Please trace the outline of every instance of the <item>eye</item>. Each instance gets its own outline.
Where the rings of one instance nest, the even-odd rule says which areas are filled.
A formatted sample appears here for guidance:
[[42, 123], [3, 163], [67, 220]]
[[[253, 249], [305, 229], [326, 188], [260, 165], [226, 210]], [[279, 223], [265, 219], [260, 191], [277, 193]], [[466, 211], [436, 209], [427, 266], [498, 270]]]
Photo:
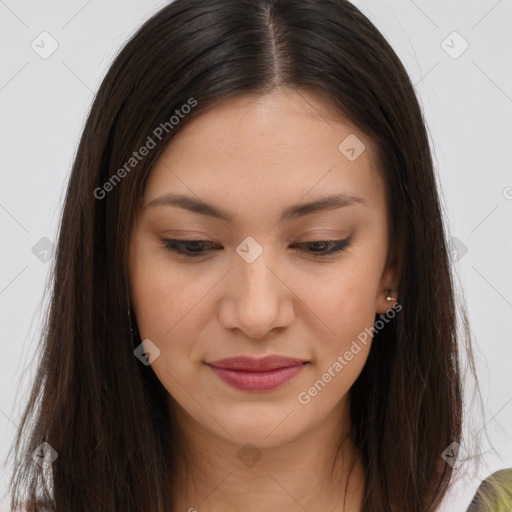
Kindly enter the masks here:
[[209, 250], [219, 250], [219, 247], [212, 249], [216, 244], [207, 240], [186, 240], [168, 239], [163, 240], [167, 249], [181, 255], [188, 257], [196, 257], [200, 256], [204, 254]]
[[[222, 250], [221, 246], [207, 240], [188, 240], [164, 239], [165, 247], [169, 250], [180, 255], [193, 258], [201, 256], [212, 250]], [[351, 238], [340, 240], [313, 241], [297, 244], [292, 244], [292, 248], [297, 247], [315, 257], [321, 257], [341, 252], [349, 246], [351, 241]]]
[[312, 248], [314, 249], [310, 251], [305, 251], [316, 257], [320, 257], [329, 255], [337, 253], [342, 251], [349, 246], [351, 241], [351, 237], [347, 238], [349, 239], [338, 240], [316, 241], [306, 242], [299, 244], [294, 244], [291, 246]]

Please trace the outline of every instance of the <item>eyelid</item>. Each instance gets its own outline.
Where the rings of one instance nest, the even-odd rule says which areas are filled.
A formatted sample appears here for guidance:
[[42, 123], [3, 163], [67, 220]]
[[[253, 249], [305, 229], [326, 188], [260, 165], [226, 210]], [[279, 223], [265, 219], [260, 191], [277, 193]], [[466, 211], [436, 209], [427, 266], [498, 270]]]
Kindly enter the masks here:
[[[299, 247], [299, 250], [309, 256], [313, 256], [316, 259], [326, 259], [330, 256], [338, 255], [351, 245], [352, 239], [352, 235], [345, 238], [333, 240], [334, 239], [310, 240], [303, 242], [296, 242], [291, 245], [292, 250]], [[197, 259], [208, 254], [213, 250], [222, 250], [217, 243], [209, 240], [199, 239], [163, 239], [162, 241], [166, 249], [180, 256], [191, 259]], [[308, 251], [307, 246], [311, 244], [326, 244], [329, 248], [324, 251]], [[188, 252], [182, 248], [188, 244], [192, 245], [194, 242], [198, 242], [200, 247], [204, 250]]]
[[[205, 241], [205, 240], [212, 241], [211, 239], [212, 237], [206, 233], [202, 232], [195, 231], [181, 230], [171, 230], [162, 232], [162, 236], [167, 239], [178, 240], [182, 240], [186, 241], [190, 240]], [[174, 238], [175, 236], [180, 238]]]
[[300, 235], [300, 237], [296, 237], [293, 239], [301, 243], [305, 242], [336, 241], [349, 238], [351, 234], [347, 231], [337, 230], [314, 230]]

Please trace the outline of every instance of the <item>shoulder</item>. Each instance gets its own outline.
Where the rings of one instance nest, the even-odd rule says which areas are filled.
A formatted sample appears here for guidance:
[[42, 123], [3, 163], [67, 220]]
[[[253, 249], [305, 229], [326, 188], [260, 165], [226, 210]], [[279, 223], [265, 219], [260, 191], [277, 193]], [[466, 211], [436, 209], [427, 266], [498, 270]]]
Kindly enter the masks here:
[[495, 472], [482, 481], [469, 506], [466, 512], [507, 512], [512, 510], [512, 468], [507, 468]]
[[480, 476], [486, 473], [484, 467], [477, 472], [475, 466], [470, 466], [455, 471], [448, 491], [436, 512], [510, 512], [512, 508], [512, 468], [504, 469], [495, 472], [484, 478]]

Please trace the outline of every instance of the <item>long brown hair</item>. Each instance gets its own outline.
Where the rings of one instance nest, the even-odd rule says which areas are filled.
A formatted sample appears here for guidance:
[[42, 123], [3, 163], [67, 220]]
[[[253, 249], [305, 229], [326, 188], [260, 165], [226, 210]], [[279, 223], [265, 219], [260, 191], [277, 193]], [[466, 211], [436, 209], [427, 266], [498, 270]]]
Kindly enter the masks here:
[[[404, 310], [377, 333], [364, 369], [350, 390], [353, 439], [362, 454], [366, 479], [363, 512], [430, 512], [439, 504], [448, 487], [453, 468], [440, 457], [447, 446], [461, 440], [462, 400], [459, 341], [470, 341], [466, 317], [463, 313], [463, 340], [458, 336], [454, 284], [426, 126], [411, 82], [397, 55], [372, 23], [347, 0], [175, 0], [151, 17], [125, 45], [111, 66], [96, 95], [82, 135], [69, 180], [52, 274], [52, 299], [44, 327], [38, 373], [16, 437], [16, 465], [11, 483], [13, 511], [22, 503], [29, 512], [169, 511], [174, 474], [175, 424], [166, 411], [166, 391], [151, 369], [133, 355], [139, 340], [134, 318], [135, 337], [130, 333], [127, 253], [138, 205], [153, 165], [171, 139], [193, 118], [227, 98], [243, 93], [266, 94], [281, 86], [318, 91], [331, 101], [333, 115], [345, 116], [377, 143], [380, 171], [385, 183], [391, 222], [389, 258], [400, 264], [401, 278], [397, 294]], [[31, 454], [45, 441], [59, 455], [48, 468], [35, 463]], [[148, 136], [155, 144], [144, 158], [134, 158], [134, 152], [149, 144]]]

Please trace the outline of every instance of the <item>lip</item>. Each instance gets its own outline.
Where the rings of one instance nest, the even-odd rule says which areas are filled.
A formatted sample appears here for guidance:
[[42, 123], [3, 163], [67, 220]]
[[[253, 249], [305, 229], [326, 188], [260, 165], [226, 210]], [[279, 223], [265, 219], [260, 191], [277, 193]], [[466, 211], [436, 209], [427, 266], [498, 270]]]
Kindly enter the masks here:
[[239, 390], [250, 392], [256, 392], [269, 391], [280, 387], [294, 378], [309, 362], [305, 360], [294, 358], [290, 358], [276, 355], [272, 355], [261, 358], [255, 358], [247, 356], [242, 356], [224, 359], [207, 363], [214, 373], [226, 383]]

